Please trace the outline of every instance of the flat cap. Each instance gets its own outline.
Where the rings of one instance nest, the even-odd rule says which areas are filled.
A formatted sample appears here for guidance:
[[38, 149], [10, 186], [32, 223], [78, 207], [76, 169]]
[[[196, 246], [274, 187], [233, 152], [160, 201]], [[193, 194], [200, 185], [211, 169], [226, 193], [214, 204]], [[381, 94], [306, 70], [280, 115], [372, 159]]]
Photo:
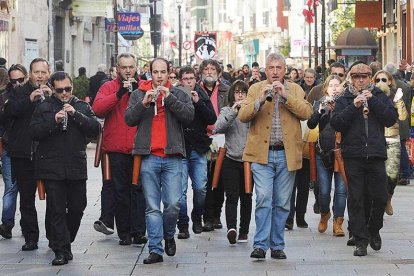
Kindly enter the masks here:
[[352, 75], [361, 74], [365, 74], [370, 75], [372, 74], [372, 70], [371, 69], [368, 65], [361, 63], [359, 64], [357, 64], [352, 67], [349, 73], [352, 77]]

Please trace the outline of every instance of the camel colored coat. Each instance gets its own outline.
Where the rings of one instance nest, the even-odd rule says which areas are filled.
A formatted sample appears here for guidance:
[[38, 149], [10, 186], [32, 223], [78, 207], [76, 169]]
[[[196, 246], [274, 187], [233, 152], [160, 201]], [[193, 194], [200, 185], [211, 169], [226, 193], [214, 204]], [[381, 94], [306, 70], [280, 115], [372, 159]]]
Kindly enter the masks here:
[[[256, 113], [254, 109], [256, 99], [259, 99], [262, 89], [267, 84], [266, 80], [250, 86], [247, 97], [238, 114], [239, 118], [242, 122], [251, 122], [246, 144], [242, 160], [256, 163], [267, 164], [268, 160], [270, 133], [272, 125], [272, 116], [275, 104], [275, 99], [271, 102], [266, 101], [260, 110]], [[309, 102], [305, 100], [306, 95], [300, 86], [294, 83], [288, 82], [288, 96], [285, 103], [278, 102], [283, 136], [283, 142], [287, 161], [288, 171], [294, 171], [302, 168], [302, 151], [303, 147], [302, 134], [300, 120], [306, 120], [310, 118], [312, 113], [312, 108]]]

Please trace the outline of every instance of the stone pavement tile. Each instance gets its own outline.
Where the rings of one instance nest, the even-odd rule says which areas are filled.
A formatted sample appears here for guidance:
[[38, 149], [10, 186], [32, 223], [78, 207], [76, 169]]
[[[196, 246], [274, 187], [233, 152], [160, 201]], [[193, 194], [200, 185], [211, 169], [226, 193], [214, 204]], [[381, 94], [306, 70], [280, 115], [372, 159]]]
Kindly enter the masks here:
[[290, 271], [295, 271], [295, 264], [290, 262], [286, 260], [276, 260], [270, 259], [269, 255], [265, 261], [258, 261], [250, 258], [246, 259], [242, 262], [236, 263], [215, 263], [206, 265], [206, 275], [221, 275], [225, 271], [225, 275], [268, 275], [267, 271], [277, 271], [279, 275], [283, 275]]
[[[134, 267], [135, 262], [129, 265], [123, 264], [97, 265], [93, 265], [89, 267], [89, 270], [85, 271], [81, 271], [83, 272], [79, 275], [112, 275], [110, 276], [117, 275], [130, 275]], [[72, 275], [70, 269], [66, 275]]]
[[[409, 263], [411, 264], [398, 264], [396, 265], [399, 269], [398, 273], [400, 273], [398, 275], [412, 275], [414, 271], [414, 263]], [[397, 275], [397, 274], [393, 274], [393, 275]]]
[[49, 275], [55, 275], [59, 272], [59, 268], [49, 265], [39, 264], [33, 265], [35, 264], [9, 264], [11, 265], [6, 265], [0, 269], [0, 275], [28, 275], [33, 276], [40, 275], [38, 276]]
[[111, 253], [103, 254], [80, 254], [82, 255], [76, 254], [74, 256], [74, 261], [76, 261], [76, 263], [84, 264], [97, 265], [113, 265], [122, 264], [127, 265], [135, 263], [138, 257], [138, 254], [115, 253], [109, 252]]
[[[192, 253], [184, 252], [186, 253], [176, 252], [178, 253], [174, 256], [168, 256], [164, 254], [163, 259], [164, 259], [164, 263], [173, 263], [178, 264], [176, 263], [185, 264], [205, 264], [206, 262], [206, 253], [202, 252], [203, 253]], [[139, 263], [142, 263], [143, 260], [148, 257], [148, 253], [146, 253], [141, 255], [139, 259]]]
[[346, 264], [337, 264], [339, 263], [331, 264], [320, 260], [319, 264], [306, 264], [296, 265], [296, 269], [297, 275], [302, 275], [302, 273], [306, 273], [316, 275], [335, 275], [338, 273], [342, 273], [348, 275], [358, 275], [359, 271], [364, 272], [371, 271], [371, 275], [392, 275], [392, 273], [398, 271], [398, 267], [393, 264], [382, 264], [378, 263], [374, 265], [372, 264], [356, 264], [352, 263]]
[[0, 253], [0, 263], [1, 265], [6, 264], [13, 264], [20, 263], [23, 259], [24, 258], [15, 254], [17, 253]]
[[[204, 265], [196, 264], [169, 263], [165, 261], [164, 257], [164, 262], [155, 264], [147, 265], [142, 264], [142, 261], [136, 265], [132, 274], [130, 275], [137, 275], [142, 276], [140, 275], [163, 276], [165, 275], [170, 276], [174, 276], [197, 275], [205, 275], [205, 269]], [[223, 272], [220, 274], [223, 275]]]

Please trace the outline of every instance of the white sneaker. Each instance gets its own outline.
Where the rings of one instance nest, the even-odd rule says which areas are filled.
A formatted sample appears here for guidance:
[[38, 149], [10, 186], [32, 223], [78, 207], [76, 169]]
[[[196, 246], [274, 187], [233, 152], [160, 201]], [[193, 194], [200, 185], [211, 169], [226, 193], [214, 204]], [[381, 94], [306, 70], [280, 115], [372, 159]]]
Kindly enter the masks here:
[[95, 230], [104, 234], [109, 235], [114, 233], [114, 230], [111, 228], [106, 226], [102, 221], [99, 220], [94, 222], [94, 228]]

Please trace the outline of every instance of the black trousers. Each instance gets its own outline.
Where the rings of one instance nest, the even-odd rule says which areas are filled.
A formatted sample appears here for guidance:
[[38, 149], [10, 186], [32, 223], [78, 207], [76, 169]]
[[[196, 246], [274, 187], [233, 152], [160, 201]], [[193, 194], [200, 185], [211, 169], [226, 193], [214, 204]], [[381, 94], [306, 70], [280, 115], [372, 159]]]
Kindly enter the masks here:
[[142, 188], [142, 182], [139, 186], [131, 185], [131, 215], [130, 219], [131, 223], [131, 227], [130, 231], [132, 235], [145, 235], [146, 231], [146, 227], [145, 214], [146, 204], [145, 199]]
[[225, 210], [227, 229], [237, 229], [237, 208], [239, 199], [240, 197], [240, 219], [239, 234], [248, 234], [251, 219], [252, 205], [252, 195], [245, 193], [244, 184], [244, 171], [243, 162], [239, 162], [228, 158], [223, 161], [223, 166], [221, 172], [221, 179], [224, 186], [225, 194], [226, 195]]
[[205, 210], [203, 218], [204, 222], [208, 221], [213, 222], [213, 220], [221, 217], [221, 212], [224, 201], [224, 189], [221, 179], [219, 182], [217, 189], [212, 190], [212, 181], [215, 165], [215, 161], [212, 162], [208, 161], [207, 164], [207, 188], [205, 202]]
[[38, 242], [39, 238], [39, 230], [36, 207], [35, 208], [36, 182], [34, 176], [34, 167], [33, 163], [30, 159], [22, 158], [11, 158], [12, 170], [12, 176], [16, 181], [20, 197], [20, 209], [21, 215], [20, 224], [22, 231], [24, 237], [26, 242], [31, 241]]
[[294, 188], [293, 189], [291, 199], [290, 213], [289, 214], [288, 219], [293, 219], [296, 211], [296, 217], [304, 217], [307, 208], [309, 193], [310, 174], [309, 159], [302, 159], [302, 163], [303, 165], [301, 169], [297, 170], [295, 178]]
[[86, 180], [64, 180], [60, 181], [50, 180], [44, 180], [46, 191], [46, 211], [48, 215], [47, 225], [45, 226], [50, 230], [48, 231], [49, 247], [56, 253], [63, 252], [67, 253], [71, 252], [71, 244], [75, 239], [87, 204], [86, 187]]
[[[111, 180], [103, 183], [101, 194], [101, 213], [100, 220], [104, 222], [107, 226], [114, 228], [114, 218], [116, 223], [117, 232], [120, 239], [124, 239], [132, 233], [130, 232], [138, 232], [137, 228], [145, 234], [145, 200], [142, 191], [138, 191], [137, 187], [132, 187], [132, 178], [133, 156], [129, 154], [125, 154], [112, 152], [109, 155], [111, 174]], [[133, 206], [135, 210], [131, 212], [131, 206]], [[132, 221], [134, 222], [133, 227], [131, 227]], [[136, 225], [140, 222], [141, 220], [141, 225]]]
[[[349, 224], [351, 231], [355, 238], [356, 245], [367, 245], [370, 233], [377, 233], [383, 226], [383, 217], [388, 197], [387, 184], [387, 178], [384, 159], [374, 158], [370, 159], [362, 158], [344, 159], [344, 164], [346, 175], [348, 182], [348, 204]], [[371, 208], [365, 206], [371, 203]]]

